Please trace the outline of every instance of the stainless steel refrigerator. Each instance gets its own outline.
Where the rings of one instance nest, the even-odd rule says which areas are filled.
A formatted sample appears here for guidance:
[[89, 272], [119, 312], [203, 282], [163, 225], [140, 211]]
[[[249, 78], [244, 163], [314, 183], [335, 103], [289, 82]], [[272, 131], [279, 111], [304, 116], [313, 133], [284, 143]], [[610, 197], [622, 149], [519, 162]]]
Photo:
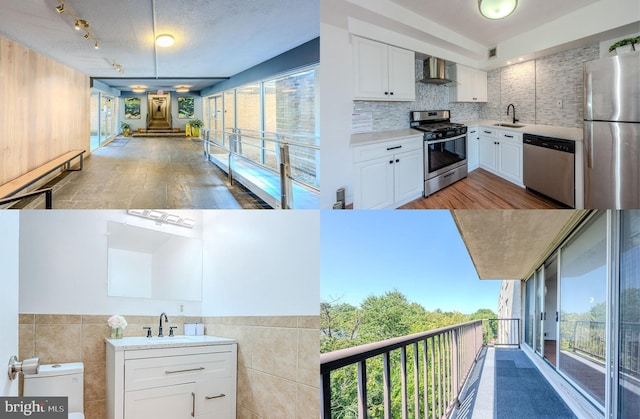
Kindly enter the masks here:
[[622, 55], [584, 63], [584, 164], [585, 208], [590, 209], [636, 209], [640, 208], [640, 50]]

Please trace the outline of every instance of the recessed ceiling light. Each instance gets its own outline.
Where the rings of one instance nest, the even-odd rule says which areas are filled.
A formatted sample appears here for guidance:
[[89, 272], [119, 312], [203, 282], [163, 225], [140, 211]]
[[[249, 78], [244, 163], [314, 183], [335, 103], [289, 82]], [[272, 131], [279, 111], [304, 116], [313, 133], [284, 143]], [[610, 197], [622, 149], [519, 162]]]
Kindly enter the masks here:
[[161, 47], [169, 47], [173, 45], [174, 43], [174, 39], [172, 35], [166, 34], [161, 34], [163, 35], [159, 35], [156, 39], [156, 44]]

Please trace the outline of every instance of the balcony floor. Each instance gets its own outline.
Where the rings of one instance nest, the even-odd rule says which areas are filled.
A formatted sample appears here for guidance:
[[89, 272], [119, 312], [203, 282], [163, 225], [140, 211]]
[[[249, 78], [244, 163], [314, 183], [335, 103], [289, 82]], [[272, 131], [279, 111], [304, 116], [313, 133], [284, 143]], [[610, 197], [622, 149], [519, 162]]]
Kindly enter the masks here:
[[473, 369], [466, 386], [460, 396], [461, 405], [451, 417], [456, 418], [471, 419], [498, 418], [543, 419], [567, 419], [576, 417], [523, 351], [516, 349], [505, 349], [489, 347], [483, 350], [476, 365]]

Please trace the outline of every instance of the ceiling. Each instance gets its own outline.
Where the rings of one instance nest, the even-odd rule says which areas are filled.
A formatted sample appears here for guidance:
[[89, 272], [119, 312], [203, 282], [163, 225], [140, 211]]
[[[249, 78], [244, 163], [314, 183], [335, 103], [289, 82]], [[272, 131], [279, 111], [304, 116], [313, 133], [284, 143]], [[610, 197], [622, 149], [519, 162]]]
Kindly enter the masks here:
[[[59, 15], [56, 10], [60, 0], [22, 0], [4, 2], [0, 19], [0, 34], [120, 90], [129, 90], [134, 85], [144, 85], [152, 89], [172, 90], [176, 85], [190, 85], [192, 91], [198, 91], [298, 46], [319, 36], [319, 0], [64, 0], [66, 7], [72, 9], [78, 17], [88, 22], [91, 35], [99, 42], [100, 49], [94, 49], [94, 40], [84, 40], [84, 32], [74, 30], [75, 18], [67, 11]], [[176, 38], [174, 46], [167, 48], [155, 47], [155, 35], [170, 33]], [[119, 73], [112, 65], [114, 61], [122, 66], [124, 74]]]
[[404, 0], [389, 0], [394, 3], [433, 21], [453, 31], [487, 47], [493, 46], [515, 36], [533, 29], [576, 10], [598, 1], [599, 0], [519, 0], [516, 10], [507, 18], [499, 20], [491, 20], [483, 17], [479, 12], [477, 0], [432, 0], [426, 1]]
[[468, 250], [480, 279], [518, 280], [527, 278], [532, 271], [543, 263], [546, 258], [588, 213], [584, 210], [505, 210], [501, 211], [489, 210], [453, 210], [452, 215]]

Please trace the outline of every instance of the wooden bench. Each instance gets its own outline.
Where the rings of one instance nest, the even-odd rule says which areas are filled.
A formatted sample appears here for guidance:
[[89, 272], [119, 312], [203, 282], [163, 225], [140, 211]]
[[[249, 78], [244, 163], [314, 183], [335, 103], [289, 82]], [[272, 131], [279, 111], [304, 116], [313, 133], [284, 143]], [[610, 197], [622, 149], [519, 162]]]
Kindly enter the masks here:
[[[72, 150], [39, 167], [24, 174], [12, 180], [5, 184], [0, 186], [0, 198], [8, 198], [12, 196], [57, 170], [61, 169], [68, 171], [81, 171], [83, 168], [83, 154], [87, 151], [83, 150]], [[79, 158], [79, 168], [71, 169], [71, 163], [75, 158]]]

